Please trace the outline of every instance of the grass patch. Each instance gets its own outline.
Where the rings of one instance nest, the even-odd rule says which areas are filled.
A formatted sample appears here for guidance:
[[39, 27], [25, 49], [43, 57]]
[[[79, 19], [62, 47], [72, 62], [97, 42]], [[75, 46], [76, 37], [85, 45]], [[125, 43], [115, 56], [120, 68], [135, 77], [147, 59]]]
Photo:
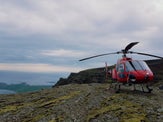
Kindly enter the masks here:
[[65, 100], [67, 100], [71, 98], [72, 98], [80, 93], [80, 91], [73, 91], [75, 92], [70, 92], [68, 95], [62, 96], [61, 97], [50, 100], [41, 104], [40, 107], [44, 107], [52, 105], [56, 105], [57, 103], [61, 103]]
[[[91, 121], [91, 120], [104, 115], [104, 114], [108, 114], [114, 117], [118, 117], [119, 121], [122, 122], [138, 122], [143, 121], [148, 122], [148, 119], [146, 118], [146, 114], [140, 105], [139, 105], [124, 98], [123, 97], [122, 95], [115, 95], [106, 99], [102, 102], [100, 107], [92, 110], [88, 113], [87, 120], [86, 120], [87, 122]], [[124, 100], [119, 100], [122, 99]]]

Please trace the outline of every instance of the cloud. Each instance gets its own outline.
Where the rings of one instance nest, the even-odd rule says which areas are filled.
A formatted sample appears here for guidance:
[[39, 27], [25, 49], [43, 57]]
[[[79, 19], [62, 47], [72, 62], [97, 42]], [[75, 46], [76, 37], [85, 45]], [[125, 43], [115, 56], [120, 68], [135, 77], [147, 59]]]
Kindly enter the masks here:
[[[10, 26], [21, 31], [25, 29], [25, 32], [48, 34], [46, 33], [55, 34], [64, 34], [68, 32], [70, 33], [76, 31], [83, 32], [91, 32], [104, 30], [112, 30], [122, 24], [129, 19], [136, 18], [137, 22], [149, 23], [149, 25], [151, 21], [155, 22], [155, 19], [151, 19], [152, 15], [158, 18], [158, 13], [163, 11], [159, 6], [158, 2], [151, 2], [147, 1], [139, 3], [138, 1], [130, 1], [126, 0], [120, 1], [110, 1], [104, 0], [100, 1], [94, 0], [96, 1], [88, 1], [84, 0], [82, 1], [72, 0], [68, 1], [64, 0], [60, 1], [55, 0], [55, 1], [51, 0], [43, 1], [44, 0], [34, 1], [30, 0], [24, 4], [26, 5], [19, 4], [18, 2], [2, 2], [0, 18], [1, 18], [1, 23], [6, 24], [10, 23]], [[130, 6], [125, 6], [127, 1]]]
[[[0, 15], [0, 24], [4, 26], [1, 30], [9, 33], [15, 35], [31, 35], [36, 34], [46, 36], [50, 36], [54, 39], [63, 40], [60, 42], [64, 42], [71, 43], [77, 45], [80, 43], [82, 45], [90, 44], [95, 45], [107, 42], [111, 44], [113, 43], [113, 41], [117, 43], [123, 39], [133, 40], [133, 38], [139, 39], [145, 39], [140, 35], [144, 35], [141, 32], [145, 33], [147, 36], [151, 34], [151, 28], [157, 28], [162, 31], [161, 27], [163, 26], [162, 22], [163, 18], [161, 14], [163, 11], [160, 6], [162, 2], [160, 0], [156, 1], [140, 1], [142, 0], [134, 1], [125, 0], [121, 1], [113, 1], [103, 0], [99, 1], [97, 0], [91, 1], [84, 0], [80, 1], [76, 0], [70, 0], [68, 1], [64, 0], [60, 1], [56, 0], [46, 0], [48, 1], [40, 0], [29, 0], [25, 2], [20, 2], [16, 0], [14, 1], [6, 2], [0, 2], [2, 3]], [[126, 6], [127, 2], [130, 6]]]
[[59, 49], [57, 50], [45, 50], [41, 51], [41, 55], [48, 56], [63, 57], [63, 58], [66, 57], [79, 57], [84, 56], [88, 53], [84, 52], [75, 50], [67, 50], [63, 49]]
[[12, 71], [27, 72], [43, 73], [49, 72], [47, 73], [54, 73], [58, 72], [59, 73], [64, 72], [62, 73], [69, 72], [77, 72], [83, 69], [80, 68], [67, 66], [58, 66], [47, 64], [40, 64], [24, 63], [0, 63], [0, 70], [7, 71]]
[[[150, 52], [156, 52], [156, 54], [162, 55], [162, 49], [161, 44], [162, 44], [163, 18], [162, 12], [163, 12], [162, 6], [163, 2], [160, 0], [155, 1], [143, 0], [113, 0], [115, 1], [107, 0], [81, 0], [83, 1], [75, 0], [33, 0], [24, 1], [14, 0], [7, 0], [9, 1], [0, 0], [0, 47], [2, 52], [0, 61], [12, 63], [34, 63], [61, 65], [69, 65], [70, 68], [76, 59], [98, 54], [117, 51], [123, 49], [128, 43], [137, 41], [141, 43], [132, 49], [141, 51]], [[90, 65], [88, 61], [86, 65]]]

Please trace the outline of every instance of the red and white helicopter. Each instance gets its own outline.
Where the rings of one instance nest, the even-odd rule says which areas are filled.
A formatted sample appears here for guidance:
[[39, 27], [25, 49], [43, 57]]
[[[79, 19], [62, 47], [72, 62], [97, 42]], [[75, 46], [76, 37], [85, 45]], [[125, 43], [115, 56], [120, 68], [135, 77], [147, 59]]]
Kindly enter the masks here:
[[[143, 85], [146, 84], [146, 87], [149, 93], [153, 90], [150, 88], [149, 87], [149, 83], [153, 81], [154, 77], [153, 73], [146, 63], [144, 61], [140, 60], [133, 60], [133, 59], [126, 56], [126, 54], [135, 54], [149, 56], [161, 59], [163, 59], [163, 57], [158, 56], [150, 54], [137, 52], [129, 51], [133, 46], [139, 43], [140, 42], [133, 42], [129, 44], [122, 50], [117, 52], [109, 53], [102, 54], [89, 57], [81, 59], [78, 61], [82, 61], [98, 57], [107, 55], [116, 54], [122, 54], [122, 58], [118, 60], [116, 65], [115, 66], [109, 73], [113, 81], [117, 81], [116, 82], [115, 88], [117, 93], [118, 91], [119, 93], [121, 84], [127, 84], [132, 85], [134, 86], [134, 90], [136, 90], [135, 85], [136, 84], [141, 84], [142, 88], [142, 91], [145, 92]], [[107, 63], [106, 66], [106, 71], [108, 71], [107, 67]], [[112, 85], [111, 83], [110, 88]], [[117, 88], [118, 85], [118, 90]]]

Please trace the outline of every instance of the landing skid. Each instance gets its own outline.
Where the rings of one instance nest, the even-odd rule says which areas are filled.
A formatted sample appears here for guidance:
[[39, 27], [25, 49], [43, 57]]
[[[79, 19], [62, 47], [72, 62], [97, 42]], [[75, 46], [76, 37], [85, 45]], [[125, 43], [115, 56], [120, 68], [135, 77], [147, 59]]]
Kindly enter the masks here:
[[153, 89], [149, 88], [149, 85], [146, 85], [146, 87], [147, 91], [144, 90], [144, 84], [141, 84], [142, 90], [144, 93], [151, 93]]
[[137, 91], [136, 86], [137, 85], [141, 86], [141, 90], [139, 91], [142, 91], [144, 93], [151, 93], [153, 89], [148, 86], [150, 85], [146, 84], [140, 84], [128, 83], [124, 84], [117, 82], [115, 83], [111, 82], [110, 85], [109, 89], [114, 89], [115, 91], [115, 93], [120, 93], [121, 89], [121, 85], [123, 85], [127, 86], [125, 85], [129, 86], [133, 86], [132, 92], [133, 91]]

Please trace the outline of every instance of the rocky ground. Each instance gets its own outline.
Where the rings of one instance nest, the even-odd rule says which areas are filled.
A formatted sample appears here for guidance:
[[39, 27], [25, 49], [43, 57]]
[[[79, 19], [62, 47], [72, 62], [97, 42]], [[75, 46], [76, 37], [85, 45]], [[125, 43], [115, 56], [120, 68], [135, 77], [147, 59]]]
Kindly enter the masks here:
[[109, 90], [109, 84], [92, 83], [90, 84], [72, 84], [61, 86], [56, 87], [36, 92], [22, 94], [6, 95], [0, 95], [0, 122], [63, 122], [123, 122], [162, 122], [163, 118], [163, 90], [157, 86], [163, 85], [161, 81], [158, 84], [153, 86], [154, 89], [152, 93], [144, 93], [140, 91], [132, 91], [130, 87], [123, 86], [121, 92], [117, 94], [113, 89]]

